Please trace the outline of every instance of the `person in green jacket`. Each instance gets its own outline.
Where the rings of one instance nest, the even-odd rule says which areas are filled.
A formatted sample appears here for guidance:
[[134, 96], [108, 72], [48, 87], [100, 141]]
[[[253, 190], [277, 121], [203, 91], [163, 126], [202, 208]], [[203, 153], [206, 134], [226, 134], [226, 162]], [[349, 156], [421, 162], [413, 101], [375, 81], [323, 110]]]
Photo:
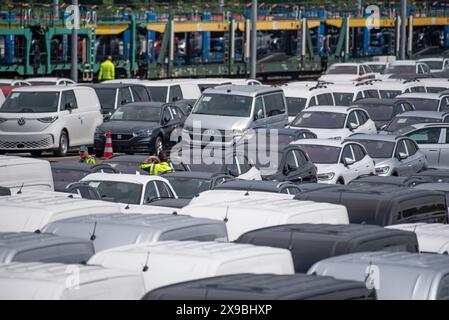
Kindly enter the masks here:
[[100, 69], [99, 73], [98, 78], [99, 81], [108, 80], [114, 80], [115, 78], [115, 67], [113, 63], [112, 62], [112, 57], [110, 56], [108, 56], [104, 62], [100, 65]]
[[143, 170], [148, 172], [151, 175], [159, 175], [163, 173], [170, 172], [174, 172], [173, 168], [172, 168], [168, 162], [168, 156], [166, 152], [165, 151], [161, 151], [157, 157], [153, 155], [144, 160], [142, 164], [139, 165], [139, 168]]
[[79, 151], [80, 157], [80, 158], [79, 162], [82, 163], [93, 165], [97, 164], [96, 163], [96, 161], [94, 157], [89, 154], [88, 149], [86, 146], [81, 146]]

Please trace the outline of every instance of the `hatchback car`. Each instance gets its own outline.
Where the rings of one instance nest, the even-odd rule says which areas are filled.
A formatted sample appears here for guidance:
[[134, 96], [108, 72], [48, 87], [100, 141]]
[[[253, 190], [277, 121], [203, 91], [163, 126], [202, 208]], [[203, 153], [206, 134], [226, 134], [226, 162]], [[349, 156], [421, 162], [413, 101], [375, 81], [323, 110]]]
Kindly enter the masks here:
[[425, 111], [409, 111], [395, 116], [388, 124], [383, 127], [381, 133], [394, 133], [398, 135], [401, 135], [408, 130], [408, 127], [419, 123], [449, 123], [449, 113], [445, 112]]

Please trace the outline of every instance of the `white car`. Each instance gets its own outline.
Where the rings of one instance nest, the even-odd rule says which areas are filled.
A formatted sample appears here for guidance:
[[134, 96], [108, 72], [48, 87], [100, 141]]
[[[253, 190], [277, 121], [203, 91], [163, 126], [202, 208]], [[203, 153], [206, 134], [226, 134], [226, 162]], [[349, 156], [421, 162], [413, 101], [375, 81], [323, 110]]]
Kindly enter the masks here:
[[326, 73], [319, 78], [319, 81], [330, 82], [349, 82], [369, 80], [374, 80], [376, 77], [373, 71], [367, 64], [353, 63], [338, 63], [332, 65], [327, 69]]
[[430, 69], [428, 65], [424, 63], [412, 60], [398, 60], [390, 64], [390, 65], [385, 72], [385, 74], [380, 78], [384, 79], [389, 78], [394, 75], [396, 77], [400, 77], [400, 75], [406, 74], [411, 75], [409, 74], [423, 75], [430, 74]]
[[65, 156], [70, 148], [85, 145], [93, 145], [95, 129], [103, 123], [99, 99], [93, 88], [70, 86], [24, 86], [16, 88], [10, 93], [0, 109], [0, 152], [30, 152], [34, 155], [39, 155], [44, 151], [52, 151], [58, 156]]
[[316, 107], [311, 107], [299, 113], [290, 126], [290, 128], [301, 129], [307, 129], [316, 134], [319, 139], [333, 139], [342, 140], [354, 133], [358, 133], [377, 134], [376, 124], [370, 118], [369, 114], [361, 108], [357, 107], [331, 106], [314, 106]]
[[430, 70], [431, 73], [440, 72], [446, 71], [449, 70], [449, 59], [447, 58], [438, 57], [434, 58], [427, 58], [419, 59], [418, 62], [420, 62], [424, 63], [429, 66]]
[[194, 83], [174, 80], [157, 80], [153, 81], [145, 80], [140, 83], [145, 85], [150, 92], [151, 97], [152, 101], [168, 103], [186, 99], [197, 100], [201, 95], [201, 91], [198, 85]]
[[47, 85], [45, 86], [52, 85], [73, 85], [77, 83], [72, 80], [67, 78], [47, 77], [39, 77], [37, 78], [30, 78], [26, 79], [26, 82], [29, 83], [34, 86], [39, 85]]
[[297, 114], [303, 110], [313, 106], [322, 105], [335, 105], [335, 101], [331, 91], [324, 86], [320, 87], [320, 86], [311, 87], [303, 86], [284, 86], [283, 89], [287, 104], [288, 114], [289, 118], [289, 122], [293, 121]]
[[449, 80], [444, 78], [423, 78], [418, 80], [425, 86], [427, 94], [428, 93], [439, 93], [443, 91], [449, 90]]
[[308, 155], [311, 160], [316, 166], [318, 170], [317, 175], [319, 183], [336, 184], [347, 184], [356, 178], [364, 176], [375, 175], [375, 165], [374, 161], [368, 154], [365, 148], [361, 144], [354, 142], [344, 142], [336, 140], [310, 139], [304, 139], [290, 143], [300, 146]]
[[0, 79], [0, 86], [16, 86], [31, 85], [30, 83], [24, 80], [8, 79]]
[[159, 176], [123, 174], [95, 173], [88, 175], [81, 180], [97, 190], [103, 200], [122, 204], [123, 213], [173, 213], [174, 209], [169, 207], [164, 207], [152, 206], [151, 203], [160, 199], [178, 199], [177, 195], [168, 180]]
[[378, 88], [381, 98], [388, 99], [396, 98], [397, 96], [405, 93], [420, 92], [424, 93], [427, 92], [424, 83], [421, 81], [425, 79], [408, 80], [390, 79], [384, 80], [376, 81], [376, 87]]
[[448, 111], [449, 105], [449, 92], [445, 93], [444, 92], [440, 93], [408, 93], [397, 96], [398, 99], [402, 99], [408, 102], [413, 105], [416, 111], [431, 111], [444, 112]]
[[373, 98], [381, 98], [380, 93], [377, 87], [377, 82], [372, 82], [369, 81], [365, 82], [361, 82], [354, 84], [330, 84], [327, 86], [332, 93], [336, 105], [341, 106], [349, 106], [353, 105], [357, 101], [362, 99]]
[[384, 74], [390, 63], [385, 61], [369, 61], [371, 62], [366, 62], [366, 66], [367, 65], [372, 69], [374, 73], [381, 75]]

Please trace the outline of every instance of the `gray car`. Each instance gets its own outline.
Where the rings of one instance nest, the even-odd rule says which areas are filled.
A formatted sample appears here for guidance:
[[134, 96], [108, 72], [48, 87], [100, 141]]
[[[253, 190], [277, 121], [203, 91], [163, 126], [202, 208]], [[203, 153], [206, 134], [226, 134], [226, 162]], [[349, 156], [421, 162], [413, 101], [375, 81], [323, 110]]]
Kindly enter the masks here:
[[376, 174], [380, 176], [408, 176], [421, 171], [427, 168], [427, 162], [425, 154], [419, 150], [418, 145], [410, 138], [393, 135], [375, 135], [355, 134], [346, 139], [346, 141], [354, 141], [363, 145], [371, 158], [375, 161], [375, 166]]
[[403, 129], [404, 135], [414, 140], [418, 145], [421, 151], [426, 155], [428, 162], [428, 166], [432, 168], [440, 168], [449, 169], [449, 124], [443, 123], [419, 123], [421, 124], [416, 124]]
[[408, 111], [410, 112], [405, 112], [394, 117], [386, 126], [382, 128], [381, 134], [388, 134], [393, 133], [398, 134], [402, 134], [401, 129], [417, 123], [437, 123], [441, 122], [445, 123], [449, 123], [449, 112], [424, 111]]

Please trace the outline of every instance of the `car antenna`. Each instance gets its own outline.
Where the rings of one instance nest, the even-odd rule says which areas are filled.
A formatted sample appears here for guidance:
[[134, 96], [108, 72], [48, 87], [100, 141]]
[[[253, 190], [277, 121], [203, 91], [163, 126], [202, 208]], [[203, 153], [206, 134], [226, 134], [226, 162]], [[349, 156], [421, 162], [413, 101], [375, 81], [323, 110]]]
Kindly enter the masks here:
[[24, 184], [23, 182], [20, 188], [17, 193], [18, 194], [22, 194], [22, 191]]
[[173, 211], [172, 215], [178, 216], [176, 215], [178, 215], [178, 212], [177, 211]]
[[150, 253], [150, 251], [148, 251], [145, 264], [143, 267], [142, 272], [147, 272], [149, 268], [148, 264]]
[[227, 206], [226, 213], [225, 217], [223, 221], [226, 223], [229, 221], [228, 218], [228, 214], [229, 206]]
[[96, 237], [95, 232], [96, 234], [97, 221], [95, 221], [94, 224], [93, 233], [91, 235], [90, 240], [93, 241], [97, 238]]

